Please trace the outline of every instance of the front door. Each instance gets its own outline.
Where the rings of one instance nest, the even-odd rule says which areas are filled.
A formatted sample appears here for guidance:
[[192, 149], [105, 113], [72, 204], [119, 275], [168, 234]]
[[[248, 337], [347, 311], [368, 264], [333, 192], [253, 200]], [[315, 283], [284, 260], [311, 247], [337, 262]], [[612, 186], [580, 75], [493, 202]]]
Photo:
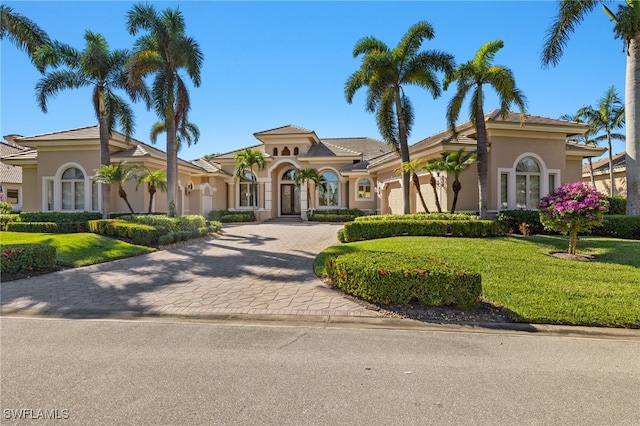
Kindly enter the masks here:
[[293, 184], [281, 184], [281, 215], [300, 215], [300, 191], [299, 187]]

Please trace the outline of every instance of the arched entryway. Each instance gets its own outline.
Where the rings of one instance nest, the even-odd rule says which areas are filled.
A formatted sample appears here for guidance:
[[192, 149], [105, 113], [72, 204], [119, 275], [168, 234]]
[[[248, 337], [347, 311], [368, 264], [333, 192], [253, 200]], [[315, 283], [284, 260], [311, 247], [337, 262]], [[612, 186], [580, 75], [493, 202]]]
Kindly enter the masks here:
[[279, 196], [280, 200], [280, 214], [284, 216], [300, 216], [301, 212], [301, 206], [300, 187], [295, 184], [295, 168], [288, 168], [280, 176], [280, 180], [279, 184], [280, 192]]

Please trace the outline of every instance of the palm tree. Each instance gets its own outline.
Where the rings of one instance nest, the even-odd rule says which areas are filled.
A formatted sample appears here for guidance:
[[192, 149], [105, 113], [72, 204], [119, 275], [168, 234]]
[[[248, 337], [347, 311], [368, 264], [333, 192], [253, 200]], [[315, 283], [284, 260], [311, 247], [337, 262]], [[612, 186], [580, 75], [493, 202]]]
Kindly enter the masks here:
[[442, 210], [439, 198], [437, 187], [438, 184], [435, 176], [439, 170], [433, 162], [433, 160], [423, 164], [423, 169], [429, 173], [430, 177], [429, 183], [432, 188], [434, 195], [436, 206], [438, 213], [442, 213]]
[[[111, 132], [117, 121], [128, 139], [134, 130], [134, 115], [132, 110], [125, 100], [115, 93], [115, 89], [125, 89], [131, 96], [135, 95], [126, 87], [125, 64], [130, 54], [127, 50], [121, 50], [109, 51], [108, 43], [102, 35], [87, 31], [84, 36], [86, 43], [86, 48], [81, 52], [69, 46], [57, 43], [47, 52], [51, 55], [56, 57], [56, 68], [64, 68], [48, 72], [36, 85], [37, 102], [44, 113], [48, 111], [47, 102], [51, 97], [55, 97], [61, 90], [88, 87], [92, 88], [92, 103], [99, 125], [100, 147], [100, 164], [104, 166], [111, 164], [109, 141]], [[110, 186], [102, 186], [102, 202], [103, 216], [108, 217], [110, 210]]]
[[137, 180], [136, 191], [140, 184], [146, 183], [150, 197], [148, 211], [149, 214], [152, 213], [153, 198], [158, 189], [161, 191], [166, 192], [167, 186], [167, 179], [166, 174], [164, 170], [156, 170], [152, 171], [145, 166], [144, 172], [137, 174]]
[[614, 86], [611, 86], [599, 101], [595, 108], [591, 106], [584, 107], [579, 110], [577, 115], [585, 120], [594, 129], [598, 132], [602, 131], [605, 133], [593, 139], [597, 142], [606, 140], [608, 145], [610, 182], [610, 196], [615, 195], [615, 183], [613, 175], [613, 160], [612, 139], [624, 140], [624, 135], [618, 133], [614, 133], [614, 130], [624, 127], [625, 120], [624, 105], [615, 91]]
[[[316, 188], [320, 185], [321, 181], [321, 176], [316, 168], [308, 167], [303, 168], [295, 169], [295, 185], [298, 186], [307, 182], [311, 181], [315, 184]], [[311, 207], [310, 203], [311, 199], [310, 194], [310, 189], [307, 185], [307, 199], [309, 203], [309, 207]]]
[[[597, 146], [599, 141], [598, 141], [593, 138], [594, 134], [599, 131], [591, 125], [589, 129], [583, 134], [574, 136], [578, 141], [586, 145], [590, 145]], [[585, 123], [584, 119], [580, 116], [579, 112], [573, 115], [567, 114], [562, 115], [559, 119], [581, 123]], [[592, 158], [588, 157], [587, 161], [589, 166], [590, 174], [590, 178], [591, 186], [595, 189], [595, 181]]]
[[[192, 144], [196, 144], [199, 140], [200, 134], [199, 128], [193, 123], [183, 121], [176, 124], [177, 134], [176, 132], [177, 153], [181, 150], [183, 143], [186, 143], [189, 148]], [[153, 144], [157, 143], [157, 138], [159, 134], [166, 132], [166, 125], [162, 122], [156, 122], [152, 127], [150, 135], [150, 139]], [[186, 120], [186, 117], [182, 118]]]
[[416, 171], [423, 169], [425, 164], [423, 160], [419, 159], [402, 163], [402, 167], [395, 172], [398, 173], [405, 173], [409, 174], [418, 194], [422, 205], [425, 212], [429, 214], [429, 210], [426, 204], [424, 197], [422, 193], [418, 175], [417, 175]]
[[[404, 90], [405, 86], [416, 85], [429, 91], [435, 99], [441, 95], [441, 85], [436, 75], [437, 71], [451, 72], [454, 63], [452, 55], [434, 50], [419, 52], [420, 47], [425, 39], [433, 39], [435, 35], [432, 27], [427, 21], [421, 21], [410, 28], [395, 48], [391, 49], [383, 42], [371, 36], [360, 39], [356, 44], [353, 51], [354, 59], [362, 55], [361, 68], [351, 75], [345, 85], [345, 95], [347, 102], [351, 105], [355, 93], [365, 85], [368, 89], [365, 109], [369, 112], [375, 113], [379, 131], [386, 142], [395, 148], [400, 155], [402, 163], [410, 162], [408, 140], [414, 119], [412, 105]], [[402, 172], [404, 213], [410, 213], [410, 173]]]
[[471, 91], [470, 119], [476, 130], [477, 150], [477, 161], [479, 188], [479, 209], [481, 218], [485, 220], [487, 213], [488, 148], [487, 135], [483, 106], [484, 98], [483, 86], [488, 85], [494, 88], [500, 101], [500, 113], [503, 118], [508, 114], [511, 104], [515, 104], [520, 110], [523, 121], [524, 119], [526, 99], [523, 93], [517, 88], [512, 71], [506, 67], [492, 64], [496, 52], [503, 47], [503, 40], [494, 40], [483, 45], [477, 52], [472, 60], [459, 66], [453, 73], [447, 75], [445, 82], [445, 90], [451, 82], [457, 81], [456, 93], [449, 103], [447, 109], [447, 121], [455, 137], [457, 135], [455, 123], [458, 118], [465, 96]]
[[463, 147], [456, 152], [448, 153], [442, 153], [442, 159], [433, 161], [434, 167], [454, 177], [452, 188], [454, 196], [450, 213], [455, 213], [459, 193], [462, 188], [459, 177], [462, 172], [467, 169], [476, 161], [474, 156], [477, 152], [465, 152]]
[[118, 185], [118, 192], [120, 197], [124, 200], [130, 211], [133, 215], [134, 211], [128, 200], [127, 194], [123, 187], [126, 182], [136, 177], [137, 171], [137, 167], [125, 167], [127, 162], [121, 161], [117, 165], [111, 164], [107, 165], [103, 165], [98, 169], [96, 171], [95, 179], [97, 182], [109, 185], [114, 184]]
[[26, 52], [29, 56], [40, 72], [44, 72], [44, 64], [40, 63], [36, 59], [40, 49], [46, 46], [51, 45], [51, 41], [47, 33], [34, 22], [21, 14], [15, 13], [11, 7], [4, 5], [0, 5], [0, 40], [7, 39], [13, 42], [17, 48]]
[[[640, 3], [636, 0], [626, 0], [625, 4], [619, 5], [616, 15], [603, 4], [604, 11], [614, 23], [614, 37], [624, 40], [626, 52], [625, 107], [626, 121], [626, 169], [627, 191], [627, 215], [640, 215], [640, 124], [640, 49]], [[554, 19], [546, 35], [541, 59], [544, 66], [557, 65], [561, 58], [565, 46], [576, 26], [581, 23], [585, 15], [593, 11], [598, 3], [605, 3], [605, 0], [592, 0], [588, 1], [570, 0], [562, 0], [559, 4], [558, 14]]]
[[246, 149], [236, 152], [234, 157], [235, 163], [234, 176], [240, 180], [245, 178], [248, 169], [251, 173], [252, 179], [250, 186], [253, 197], [253, 210], [255, 211], [258, 198], [257, 189], [257, 180], [254, 184], [254, 178], [253, 167], [256, 166], [259, 170], [263, 170], [266, 164], [264, 155], [260, 150], [249, 148], [244, 148]]
[[200, 73], [203, 61], [203, 54], [198, 43], [193, 39], [185, 35], [185, 20], [180, 10], [165, 9], [161, 14], [151, 4], [137, 4], [127, 13], [127, 29], [132, 36], [142, 31], [147, 32], [135, 42], [134, 54], [128, 66], [129, 80], [134, 88], [144, 87], [144, 77], [154, 75], [151, 93], [151, 103], [157, 115], [165, 125], [167, 149], [167, 188], [168, 216], [173, 217], [176, 213], [176, 206], [178, 134], [180, 123], [189, 123], [187, 116], [190, 109], [190, 99], [186, 84], [179, 71], [185, 70], [195, 87], [199, 87], [201, 82]]

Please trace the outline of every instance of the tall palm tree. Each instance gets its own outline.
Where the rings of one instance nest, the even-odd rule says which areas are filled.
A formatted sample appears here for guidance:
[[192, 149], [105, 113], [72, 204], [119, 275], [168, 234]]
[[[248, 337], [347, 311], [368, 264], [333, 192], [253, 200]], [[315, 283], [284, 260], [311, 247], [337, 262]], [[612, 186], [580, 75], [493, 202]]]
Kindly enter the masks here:
[[257, 189], [257, 182], [252, 182], [255, 175], [253, 171], [254, 166], [258, 168], [258, 170], [263, 170], [266, 164], [264, 155], [260, 150], [249, 148], [244, 148], [246, 149], [236, 152], [234, 159], [235, 161], [234, 176], [240, 180], [244, 178], [248, 170], [250, 171], [252, 178], [251, 186], [250, 186], [253, 197], [253, 210], [255, 211], [258, 198]]
[[[429, 91], [435, 99], [441, 95], [441, 84], [435, 72], [451, 72], [454, 64], [452, 55], [437, 50], [419, 51], [423, 41], [433, 39], [435, 35], [433, 28], [427, 21], [421, 21], [411, 27], [394, 49], [390, 49], [385, 43], [371, 36], [360, 39], [356, 44], [353, 51], [354, 58], [362, 56], [361, 68], [351, 75], [345, 85], [345, 95], [347, 102], [351, 105], [355, 93], [364, 86], [368, 88], [365, 109], [369, 112], [376, 114], [378, 128], [385, 141], [396, 149], [403, 164], [410, 161], [408, 141], [414, 119], [412, 105], [404, 90], [405, 86], [416, 85]], [[404, 213], [410, 213], [410, 173], [402, 172]]]
[[477, 151], [477, 161], [479, 189], [479, 210], [481, 219], [485, 219], [487, 215], [488, 146], [484, 111], [484, 85], [493, 87], [498, 96], [500, 103], [500, 114], [504, 117], [508, 114], [511, 104], [515, 104], [520, 110], [522, 119], [524, 119], [526, 104], [526, 96], [517, 88], [512, 71], [504, 66], [492, 64], [496, 52], [503, 47], [503, 40], [494, 40], [483, 45], [477, 52], [472, 60], [461, 65], [452, 73], [447, 75], [445, 82], [445, 90], [451, 82], [457, 82], [457, 87], [455, 95], [450, 101], [447, 108], [447, 121], [454, 135], [457, 135], [455, 123], [458, 118], [463, 101], [467, 94], [471, 91], [470, 119], [476, 129]]
[[47, 33], [34, 22], [28, 18], [18, 13], [14, 12], [13, 8], [5, 5], [0, 5], [0, 40], [7, 39], [11, 41], [17, 48], [26, 52], [29, 56], [40, 72], [44, 72], [44, 64], [38, 62], [37, 57], [39, 50], [46, 46], [51, 45], [51, 41]]
[[164, 170], [155, 170], [153, 171], [145, 167], [143, 172], [137, 175], [137, 180], [136, 191], [141, 184], [146, 183], [150, 197], [148, 209], [148, 214], [152, 213], [153, 200], [155, 193], [159, 190], [166, 193], [167, 185], [167, 179], [166, 174]]
[[424, 161], [420, 159], [414, 160], [402, 163], [402, 167], [396, 171], [399, 173], [405, 173], [409, 174], [420, 199], [423, 209], [427, 213], [429, 213], [429, 210], [427, 206], [423, 195], [421, 189], [419, 178], [416, 172], [423, 169], [425, 165]]
[[450, 213], [455, 213], [459, 193], [462, 188], [459, 177], [462, 172], [467, 169], [476, 161], [474, 157], [476, 153], [475, 151], [470, 152], [470, 151], [465, 152], [463, 147], [458, 150], [459, 151], [448, 153], [442, 153], [442, 158], [433, 162], [435, 168], [445, 172], [449, 175], [453, 176], [454, 180], [452, 187], [454, 196]]
[[[583, 134], [574, 136], [579, 142], [584, 144], [589, 145], [597, 146], [599, 141], [596, 140], [592, 137], [599, 131], [591, 125], [589, 129]], [[585, 123], [585, 121], [579, 113], [579, 112], [573, 115], [565, 114], [559, 117], [562, 121], [563, 120], [571, 121], [579, 123]], [[587, 161], [589, 166], [590, 174], [590, 178], [591, 186], [595, 189], [595, 178], [594, 174], [592, 158], [588, 157]]]
[[614, 86], [611, 86], [599, 101], [595, 108], [591, 106], [584, 107], [579, 110], [577, 114], [593, 127], [597, 132], [605, 132], [593, 139], [597, 142], [606, 140], [608, 145], [610, 184], [610, 196], [615, 195], [615, 185], [613, 167], [613, 158], [612, 139], [624, 140], [624, 135], [613, 132], [623, 127], [625, 122], [624, 104], [615, 91]]
[[178, 149], [177, 136], [179, 123], [188, 123], [187, 115], [190, 109], [190, 100], [187, 86], [179, 71], [185, 70], [195, 87], [199, 87], [201, 82], [201, 71], [203, 60], [203, 54], [198, 43], [192, 38], [185, 35], [185, 19], [178, 9], [173, 10], [168, 8], [160, 13], [151, 4], [136, 4], [127, 14], [127, 29], [131, 35], [136, 35], [141, 31], [145, 32], [135, 43], [134, 54], [128, 66], [129, 80], [134, 88], [143, 87], [145, 77], [153, 75], [151, 94], [151, 103], [157, 115], [164, 124], [166, 133], [167, 153], [167, 188], [168, 216], [173, 217], [176, 213], [176, 198], [178, 171], [177, 153]]
[[[177, 130], [176, 135], [177, 153], [181, 150], [183, 143], [186, 143], [189, 148], [192, 144], [196, 144], [199, 140], [200, 134], [199, 128], [194, 124], [187, 121], [186, 117], [180, 117], [183, 119], [175, 125]], [[155, 144], [159, 134], [166, 132], [166, 123], [162, 122], [156, 122], [152, 127], [150, 135], [150, 139], [153, 144]]]
[[[37, 101], [42, 111], [46, 113], [48, 109], [47, 103], [49, 99], [56, 96], [61, 90], [88, 87], [92, 88], [92, 103], [99, 125], [100, 149], [100, 164], [104, 166], [111, 164], [109, 143], [110, 135], [116, 124], [119, 124], [127, 138], [134, 132], [134, 114], [127, 102], [114, 91], [121, 88], [133, 95], [126, 85], [125, 64], [130, 54], [127, 50], [120, 50], [110, 51], [106, 39], [101, 35], [87, 30], [84, 36], [86, 43], [85, 49], [81, 52], [67, 45], [55, 43], [47, 53], [55, 57], [56, 69], [48, 72], [36, 85]], [[102, 186], [102, 204], [103, 216], [107, 217], [110, 212], [110, 186]]]
[[[318, 188], [321, 182], [321, 176], [316, 168], [308, 167], [303, 167], [295, 170], [295, 185], [299, 186], [310, 181], [314, 183], [316, 188]], [[307, 198], [310, 208], [311, 206], [310, 189], [307, 185]]]
[[127, 194], [124, 188], [124, 184], [128, 181], [135, 178], [137, 173], [137, 167], [126, 167], [126, 162], [121, 160], [117, 165], [111, 164], [107, 165], [103, 165], [98, 169], [96, 170], [95, 179], [97, 182], [109, 185], [114, 184], [118, 186], [118, 194], [125, 202], [132, 214], [135, 212], [129, 202]]
[[576, 26], [581, 23], [586, 14], [594, 10], [597, 5], [601, 2], [606, 13], [614, 23], [614, 36], [625, 41], [626, 57], [625, 100], [626, 130], [626, 167], [627, 189], [627, 215], [640, 215], [640, 61], [640, 2], [636, 0], [626, 0], [625, 4], [618, 5], [618, 10], [615, 14], [604, 5], [607, 0], [591, 0], [587, 1], [573, 0], [561, 0], [559, 4], [558, 12], [546, 34], [541, 60], [544, 66], [557, 65], [562, 57], [564, 48]]

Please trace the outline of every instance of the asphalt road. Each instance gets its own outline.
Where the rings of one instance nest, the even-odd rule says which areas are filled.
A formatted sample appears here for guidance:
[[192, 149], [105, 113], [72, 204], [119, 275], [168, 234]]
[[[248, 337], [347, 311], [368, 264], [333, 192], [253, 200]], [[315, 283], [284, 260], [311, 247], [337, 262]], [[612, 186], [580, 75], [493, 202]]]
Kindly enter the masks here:
[[[640, 345], [639, 341], [546, 336], [532, 334], [386, 330], [240, 325], [182, 322], [0, 318], [1, 424], [164, 425], [247, 424], [344, 425], [348, 424], [599, 425], [640, 425]], [[30, 419], [54, 416], [56, 420]]]

